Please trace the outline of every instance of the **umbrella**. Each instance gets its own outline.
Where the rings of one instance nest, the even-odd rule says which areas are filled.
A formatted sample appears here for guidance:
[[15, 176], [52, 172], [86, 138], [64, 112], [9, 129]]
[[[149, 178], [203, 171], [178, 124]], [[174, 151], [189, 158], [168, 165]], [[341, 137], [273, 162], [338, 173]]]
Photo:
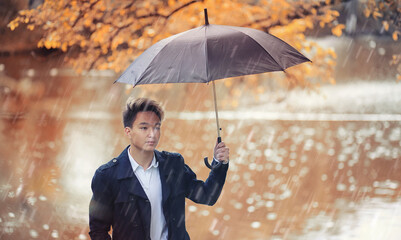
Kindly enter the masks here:
[[213, 83], [213, 92], [217, 127], [218, 141], [221, 141], [214, 80], [267, 72], [282, 71], [290, 67], [310, 60], [282, 40], [270, 34], [250, 28], [209, 24], [207, 12], [205, 8], [205, 25], [166, 38], [154, 44], [140, 55], [122, 74], [116, 81], [133, 85], [173, 83]]

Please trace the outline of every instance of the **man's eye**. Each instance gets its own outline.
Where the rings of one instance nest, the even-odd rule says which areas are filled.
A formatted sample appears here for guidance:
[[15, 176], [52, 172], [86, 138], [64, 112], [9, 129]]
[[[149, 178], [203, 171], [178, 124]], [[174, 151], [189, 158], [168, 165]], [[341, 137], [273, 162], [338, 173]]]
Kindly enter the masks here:
[[139, 129], [146, 130], [147, 130], [147, 127], [142, 127]]

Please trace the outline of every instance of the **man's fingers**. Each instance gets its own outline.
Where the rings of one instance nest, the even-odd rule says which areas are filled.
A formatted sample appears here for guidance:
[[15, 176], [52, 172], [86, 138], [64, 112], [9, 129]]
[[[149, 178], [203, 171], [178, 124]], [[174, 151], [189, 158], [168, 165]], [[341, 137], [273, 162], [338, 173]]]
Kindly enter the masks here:
[[222, 148], [226, 146], [224, 142], [219, 142], [221, 143], [216, 143], [215, 149], [216, 148]]

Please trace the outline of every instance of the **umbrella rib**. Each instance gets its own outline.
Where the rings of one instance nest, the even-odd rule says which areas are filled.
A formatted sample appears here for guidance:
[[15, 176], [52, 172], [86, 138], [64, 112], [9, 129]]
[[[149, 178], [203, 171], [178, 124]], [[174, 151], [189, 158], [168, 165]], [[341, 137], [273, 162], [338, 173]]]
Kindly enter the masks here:
[[207, 34], [206, 36], [207, 26], [209, 25], [205, 25], [204, 29], [205, 33], [205, 57], [206, 61], [205, 61], [206, 77], [206, 83], [210, 82], [209, 81], [208, 63], [208, 52], [207, 48], [208, 50], [207, 45]]

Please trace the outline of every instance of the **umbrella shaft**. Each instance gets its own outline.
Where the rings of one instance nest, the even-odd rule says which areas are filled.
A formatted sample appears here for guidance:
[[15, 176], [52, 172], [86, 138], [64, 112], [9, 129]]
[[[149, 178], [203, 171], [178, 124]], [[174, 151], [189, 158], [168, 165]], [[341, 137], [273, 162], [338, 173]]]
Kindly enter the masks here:
[[215, 83], [216, 82], [212, 81], [213, 88], [214, 102], [215, 111], [216, 117], [217, 130], [218, 138], [220, 138], [220, 130], [219, 119], [218, 114], [217, 101], [216, 94]]

